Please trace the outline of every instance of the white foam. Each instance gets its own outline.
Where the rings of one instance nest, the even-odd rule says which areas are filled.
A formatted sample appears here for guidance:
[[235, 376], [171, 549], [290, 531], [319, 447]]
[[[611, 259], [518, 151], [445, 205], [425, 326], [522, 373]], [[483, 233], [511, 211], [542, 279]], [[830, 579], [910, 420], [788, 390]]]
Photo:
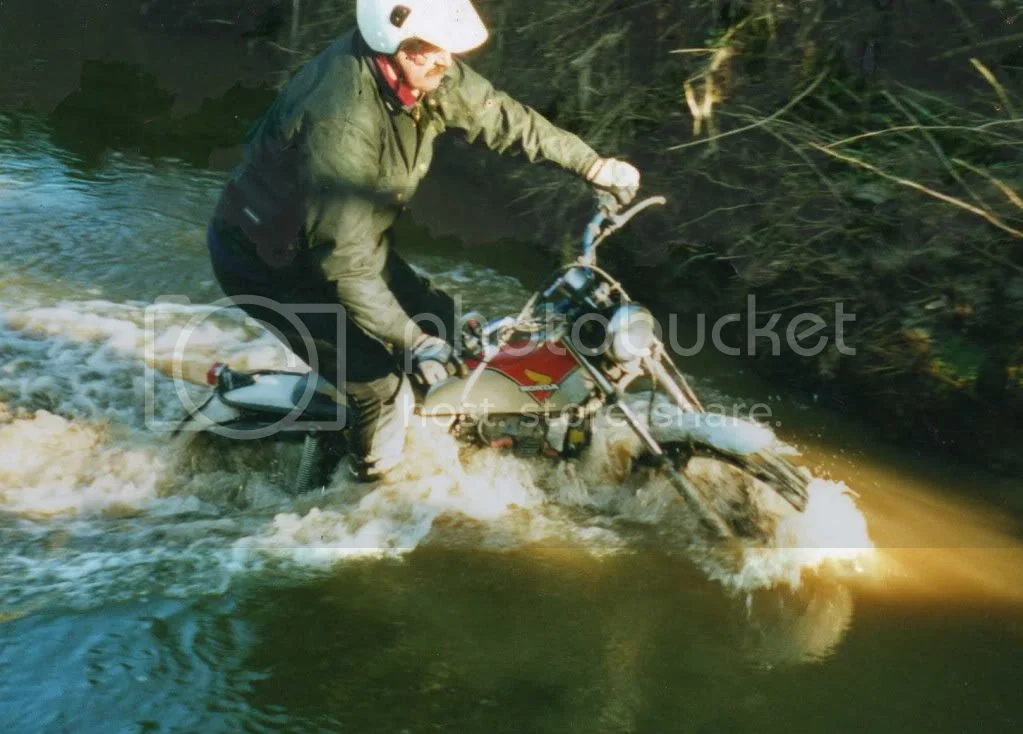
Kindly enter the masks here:
[[144, 509], [156, 496], [155, 486], [165, 466], [152, 448], [132, 448], [111, 442], [111, 427], [100, 424], [78, 424], [45, 411], [38, 411], [30, 418], [15, 419], [0, 427], [0, 504], [5, 510], [34, 516], [74, 513], [100, 513], [116, 507], [128, 511]]
[[0, 348], [9, 356], [0, 367], [0, 399], [10, 408], [30, 411], [41, 409], [74, 418], [91, 420], [110, 419], [139, 427], [160, 428], [177, 421], [198, 398], [208, 366], [215, 361], [229, 361], [241, 369], [273, 368], [308, 369], [273, 338], [235, 310], [173, 304], [155, 306], [116, 304], [103, 301], [63, 302], [51, 306], [22, 309], [6, 307], [1, 315], [7, 328], [0, 331]]
[[[413, 427], [408, 445], [409, 461], [416, 475], [376, 485], [353, 485], [341, 468], [329, 493], [340, 506], [311, 508], [303, 514], [292, 512], [277, 515], [267, 533], [240, 541], [239, 548], [282, 551], [294, 562], [321, 564], [355, 556], [390, 556], [414, 549], [431, 537], [459, 536], [467, 526], [495, 530], [513, 544], [535, 542], [537, 529], [531, 521], [545, 506], [545, 498], [534, 482], [528, 464], [490, 451], [479, 452], [464, 468], [458, 461], [458, 445], [444, 429], [427, 421]], [[437, 534], [437, 521], [446, 518], [447, 526]], [[509, 524], [517, 524], [510, 533]]]
[[[828, 574], [835, 578], [851, 573], [858, 573], [870, 565], [875, 553], [865, 519], [856, 504], [855, 493], [844, 484], [813, 477], [808, 487], [809, 502], [804, 513], [797, 513], [782, 497], [758, 483], [750, 483], [753, 501], [770, 536], [766, 543], [752, 541], [722, 544], [707, 537], [669, 482], [656, 474], [635, 474], [634, 461], [644, 449], [640, 441], [621, 420], [598, 416], [592, 447], [579, 465], [565, 474], [557, 497], [561, 503], [593, 508], [620, 518], [660, 529], [710, 576], [732, 591], [747, 591], [785, 585], [798, 588], [805, 573]], [[657, 396], [652, 423], [663, 437], [670, 435], [694, 435], [690, 428], [700, 424], [684, 422], [685, 414], [663, 407], [667, 399]], [[716, 481], [732, 481], [736, 478], [714, 462], [694, 463], [691, 471], [710, 473], [700, 477], [705, 485], [712, 487]], [[756, 440], [742, 446], [760, 445], [769, 437], [768, 445], [784, 453], [784, 447], [767, 428], [741, 421], [744, 426], [751, 426]], [[650, 414], [649, 394], [630, 396], [631, 405], [644, 422]], [[719, 437], [718, 447], [728, 445], [728, 439]], [[727, 432], [730, 424], [712, 427]], [[744, 438], [734, 444], [737, 451]]]

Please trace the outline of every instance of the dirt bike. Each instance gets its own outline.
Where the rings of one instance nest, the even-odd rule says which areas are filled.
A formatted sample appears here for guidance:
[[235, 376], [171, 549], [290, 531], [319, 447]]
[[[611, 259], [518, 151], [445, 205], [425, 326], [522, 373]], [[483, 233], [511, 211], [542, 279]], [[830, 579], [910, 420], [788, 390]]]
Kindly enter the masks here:
[[[687, 472], [695, 459], [711, 459], [731, 467], [730, 471], [767, 485], [797, 513], [806, 509], [809, 474], [793, 466], [779, 451], [771, 431], [753, 422], [736, 421], [730, 430], [720, 430], [720, 416], [707, 412], [657, 336], [657, 323], [651, 312], [631, 299], [619, 282], [597, 264], [597, 247], [644, 209], [666, 203], [663, 197], [650, 197], [624, 211], [610, 195], [598, 195], [597, 211], [585, 230], [580, 257], [555, 271], [517, 314], [488, 321], [475, 312], [462, 318], [458, 345], [464, 369], [428, 389], [419, 386], [415, 411], [420, 415], [442, 420], [463, 445], [508, 449], [518, 456], [568, 460], [581, 456], [590, 445], [596, 416], [610, 410], [632, 430], [642, 446], [641, 464], [663, 473], [698, 519], [719, 537], [756, 535], [755, 528], [736, 519], [742, 512], [723, 511], [715, 500], [716, 488], [699, 490]], [[333, 430], [351, 420], [343, 394], [316, 374], [273, 370], [242, 372], [216, 362], [206, 375], [213, 392], [179, 424], [177, 432], [212, 433], [234, 440], [257, 437], [304, 442], [294, 488], [300, 494], [322, 484], [344, 455], [344, 429]], [[643, 415], [631, 398], [640, 389], [665, 400], [675, 413], [667, 429]], [[745, 489], [727, 501], [733, 504], [749, 501]], [[281, 429], [283, 416], [298, 418]]]

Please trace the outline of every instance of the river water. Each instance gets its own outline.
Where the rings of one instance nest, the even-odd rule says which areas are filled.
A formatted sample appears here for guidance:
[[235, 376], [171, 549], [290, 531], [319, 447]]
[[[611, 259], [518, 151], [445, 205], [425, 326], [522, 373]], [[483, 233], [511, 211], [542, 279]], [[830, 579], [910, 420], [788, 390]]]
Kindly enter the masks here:
[[[815, 407], [811, 397], [782, 394], [710, 354], [683, 365], [703, 393], [724, 402], [765, 403], [781, 434], [817, 476], [813, 517], [775, 551], [724, 552], [693, 536], [679, 499], [655, 482], [633, 493], [603, 473], [599, 462], [577, 475], [488, 453], [459, 468], [443, 435], [422, 428], [412, 448], [425, 477], [390, 487], [357, 487], [338, 477], [325, 490], [295, 498], [285, 491], [295, 449], [261, 445], [218, 454], [171, 441], [167, 428], [204, 389], [192, 384], [216, 358], [244, 366], [287, 365], [288, 357], [267, 334], [221, 304], [205, 255], [204, 224], [226, 173], [169, 151], [140, 153], [134, 145], [83, 146], [36, 114], [0, 114], [0, 537], [0, 730], [15, 732], [555, 731], [560, 732], [1019, 731], [1023, 723], [1018, 660], [1023, 648], [1023, 496], [1013, 482], [874, 440], [869, 427]], [[431, 180], [404, 231], [404, 250], [415, 265], [489, 315], [517, 308], [533, 284], [526, 256], [469, 244], [489, 228], [443, 204], [459, 182]], [[462, 235], [464, 243], [434, 236], [440, 231]]]

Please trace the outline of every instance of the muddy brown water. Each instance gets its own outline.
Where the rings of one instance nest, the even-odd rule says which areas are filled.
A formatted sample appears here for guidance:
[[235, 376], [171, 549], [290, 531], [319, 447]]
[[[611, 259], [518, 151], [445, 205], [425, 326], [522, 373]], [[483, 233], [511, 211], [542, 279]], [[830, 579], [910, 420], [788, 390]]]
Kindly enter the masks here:
[[[909, 452], [873, 438], [870, 426], [815, 406], [812, 396], [780, 394], [731, 361], [706, 353], [683, 364], [701, 390], [726, 404], [764, 403], [777, 430], [827, 486], [854, 489], [874, 549], [853, 533], [855, 562], [837, 562], [847, 537], [803, 535], [805, 556], [775, 567], [752, 560], [728, 567], [684, 535], [677, 500], [651, 489], [634, 497], [607, 483], [584, 487], [506, 458], [486, 457], [462, 475], [442, 465], [433, 479], [397, 488], [361, 489], [339, 480], [323, 493], [294, 499], [283, 490], [290, 454], [269, 451], [182, 458], [171, 449], [165, 429], [195, 395], [145, 366], [185, 344], [186, 361], [200, 368], [225, 352], [254, 364], [284, 359], [274, 342], [231, 313], [209, 307], [219, 297], [204, 254], [203, 228], [231, 153], [209, 157], [210, 143], [185, 135], [153, 152], [129, 134], [97, 143], [94, 125], [63, 125], [46, 115], [75, 90], [77, 60], [104, 58], [104, 43], [124, 59], [152, 58], [159, 83], [199, 98], [219, 95], [248, 69], [265, 73], [244, 47], [120, 34], [116, 10], [48, 14], [45, 4], [4, 4], [0, 35], [4, 111], [0, 116], [0, 534], [0, 729], [12, 732], [556, 731], [560, 732], [1019, 731], [1023, 721], [1018, 660], [1023, 648], [1023, 550], [1019, 486], [933, 454]], [[488, 314], [514, 309], [536, 282], [525, 245], [495, 251], [496, 233], [513, 240], [523, 232], [493, 201], [460, 181], [431, 178], [404, 229], [404, 248], [413, 262]], [[446, 447], [439, 438], [419, 459], [441, 463]]]

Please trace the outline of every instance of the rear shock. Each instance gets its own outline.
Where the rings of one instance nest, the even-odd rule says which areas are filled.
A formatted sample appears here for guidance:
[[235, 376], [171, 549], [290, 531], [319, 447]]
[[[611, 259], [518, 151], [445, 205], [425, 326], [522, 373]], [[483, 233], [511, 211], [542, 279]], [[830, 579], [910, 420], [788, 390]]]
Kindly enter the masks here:
[[303, 494], [313, 489], [318, 477], [320, 462], [321, 437], [316, 430], [307, 432], [304, 440], [300, 462], [295, 485], [295, 494]]

